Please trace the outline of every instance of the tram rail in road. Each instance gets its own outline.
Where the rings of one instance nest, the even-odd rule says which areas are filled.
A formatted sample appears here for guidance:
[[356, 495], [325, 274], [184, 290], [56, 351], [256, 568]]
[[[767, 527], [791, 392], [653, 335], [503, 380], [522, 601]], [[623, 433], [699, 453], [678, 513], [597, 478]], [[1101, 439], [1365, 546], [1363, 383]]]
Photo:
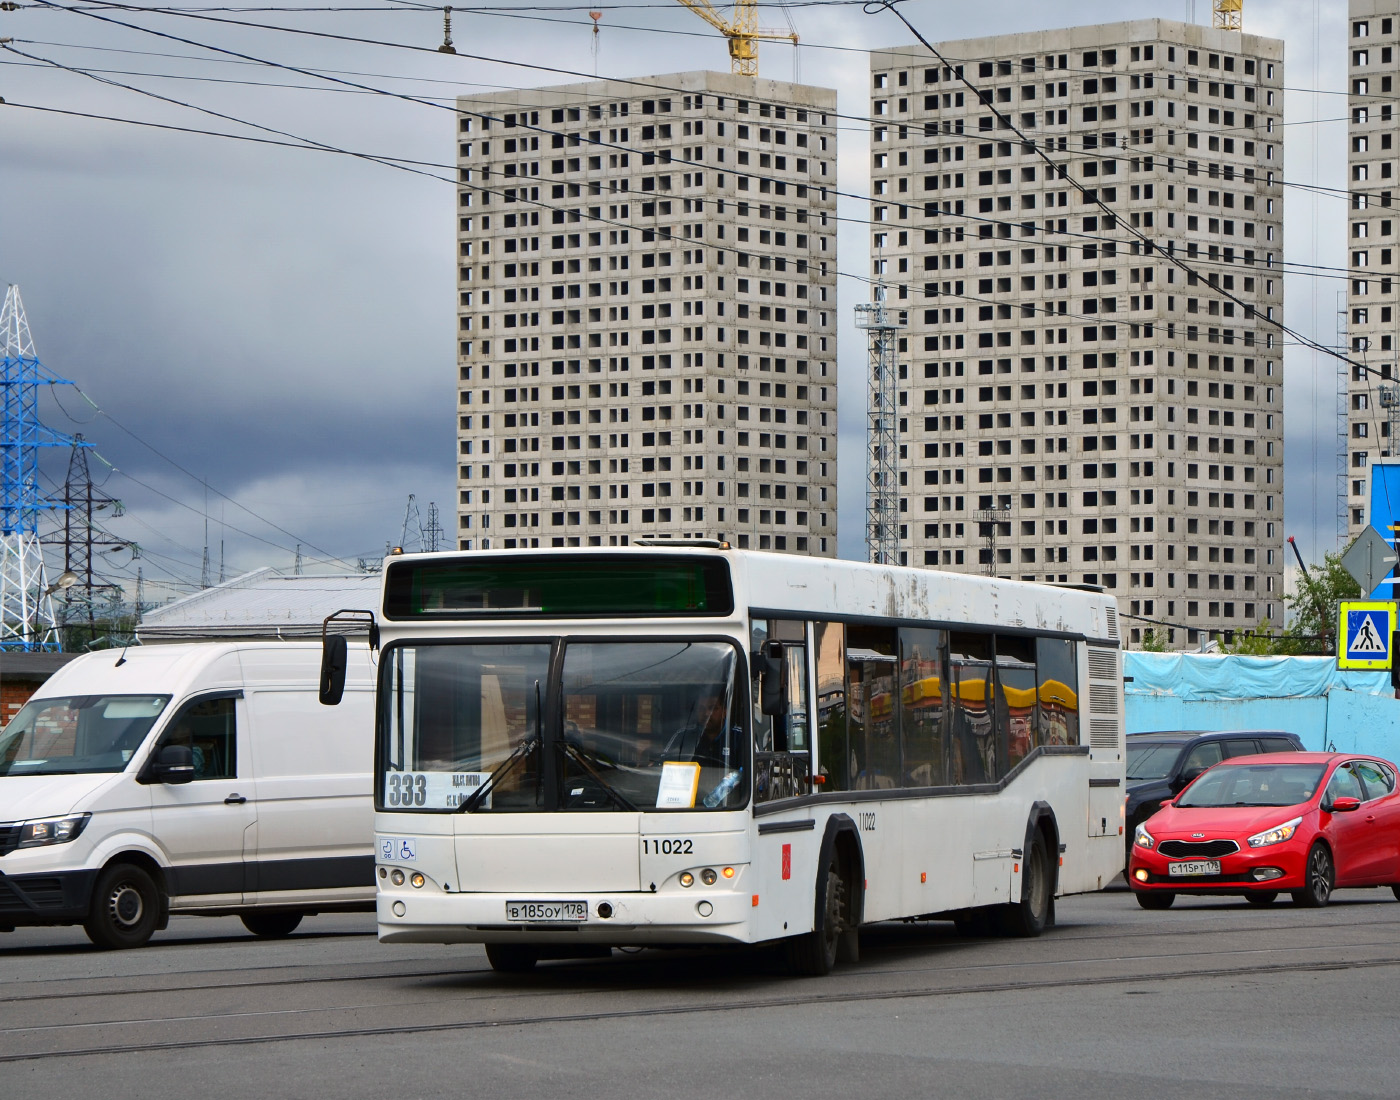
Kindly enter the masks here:
[[[505, 979], [490, 970], [479, 947], [384, 947], [360, 932], [365, 919], [335, 918], [324, 935], [309, 921], [308, 934], [269, 944], [238, 935], [201, 937], [191, 923], [179, 922], [144, 952], [104, 954], [68, 946], [62, 930], [36, 930], [0, 946], [8, 978], [0, 994], [0, 1061], [16, 1067], [61, 1064], [81, 1079], [132, 1054], [213, 1057], [218, 1048], [278, 1045], [278, 1060], [320, 1057], [325, 1049], [371, 1042], [380, 1049], [437, 1035], [455, 1050], [493, 1042], [470, 1034], [502, 1029], [532, 1045], [531, 1035], [586, 1027], [617, 1038], [653, 1019], [707, 1017], [706, 1029], [739, 1034], [777, 1016], [825, 1014], [837, 1003], [863, 1015], [948, 1011], [950, 999], [1004, 1002], [1051, 991], [1073, 1016], [1069, 998], [1089, 997], [1096, 986], [1154, 992], [1158, 1006], [1215, 991], [1268, 982], [1287, 990], [1303, 976], [1364, 969], [1392, 983], [1400, 960], [1400, 907], [1385, 892], [1342, 891], [1335, 906], [1311, 912], [1280, 905], [1267, 910], [1214, 900], [1161, 914], [1142, 914], [1126, 893], [1062, 900], [1059, 927], [1032, 941], [959, 939], [947, 923], [876, 925], [864, 932], [862, 962], [821, 979], [799, 980], [783, 975], [780, 961], [763, 951], [646, 952], [587, 962], [549, 964], [522, 978]], [[201, 920], [198, 932], [218, 925]]]

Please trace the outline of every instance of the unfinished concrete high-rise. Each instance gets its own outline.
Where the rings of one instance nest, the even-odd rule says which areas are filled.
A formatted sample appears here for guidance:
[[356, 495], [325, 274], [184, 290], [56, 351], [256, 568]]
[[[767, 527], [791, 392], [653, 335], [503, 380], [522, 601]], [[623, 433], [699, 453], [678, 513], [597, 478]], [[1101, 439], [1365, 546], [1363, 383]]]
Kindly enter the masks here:
[[831, 90], [726, 74], [697, 72], [461, 97], [459, 108], [459, 470], [458, 543], [461, 549], [622, 545], [644, 538], [722, 538], [737, 546], [834, 556], [836, 550], [835, 93]]
[[896, 288], [890, 306], [908, 311], [900, 431], [904, 551], [910, 563], [1044, 581], [1101, 584], [1119, 596], [1133, 642], [1151, 628], [1176, 648], [1282, 619], [1282, 337], [1275, 326], [1282, 314], [1282, 42], [1159, 19], [941, 43], [941, 62], [920, 45], [879, 50], [871, 55], [873, 251], [877, 275]]
[[1400, 180], [1396, 173], [1400, 133], [1396, 127], [1395, 102], [1400, 82], [1400, 0], [1350, 0], [1348, 28], [1348, 165], [1347, 257], [1348, 265], [1346, 336], [1349, 359], [1347, 446], [1347, 496], [1348, 534], [1354, 538], [1369, 521], [1370, 464], [1378, 459], [1396, 462], [1396, 441], [1391, 429], [1400, 425], [1400, 375], [1396, 371], [1400, 275], [1397, 266], [1400, 244], [1396, 231], [1400, 207], [1394, 200]]

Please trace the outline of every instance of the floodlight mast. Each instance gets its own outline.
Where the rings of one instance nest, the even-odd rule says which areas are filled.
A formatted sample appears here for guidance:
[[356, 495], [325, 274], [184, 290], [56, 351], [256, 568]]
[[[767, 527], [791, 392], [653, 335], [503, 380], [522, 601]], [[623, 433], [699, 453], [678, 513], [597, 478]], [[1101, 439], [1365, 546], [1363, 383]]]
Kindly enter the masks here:
[[886, 288], [881, 284], [876, 286], [873, 302], [856, 305], [856, 326], [867, 331], [869, 344], [867, 442], [866, 533], [868, 562], [879, 564], [900, 564], [899, 537], [899, 501], [897, 375], [896, 354], [898, 332], [902, 331], [905, 321], [893, 319], [886, 305]]

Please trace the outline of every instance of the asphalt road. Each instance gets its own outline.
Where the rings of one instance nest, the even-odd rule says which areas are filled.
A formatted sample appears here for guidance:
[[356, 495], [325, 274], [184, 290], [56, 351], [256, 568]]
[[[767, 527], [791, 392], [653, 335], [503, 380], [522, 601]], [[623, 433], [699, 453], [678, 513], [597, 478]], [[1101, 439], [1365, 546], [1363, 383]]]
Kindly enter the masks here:
[[1058, 925], [1036, 940], [960, 940], [948, 923], [877, 926], [862, 931], [862, 961], [822, 979], [789, 979], [769, 951], [614, 953], [610, 960], [546, 964], [524, 977], [496, 976], [477, 947], [378, 945], [369, 916], [312, 918], [286, 941], [256, 941], [233, 919], [178, 918], [144, 950], [112, 953], [93, 951], [79, 929], [22, 930], [0, 937], [0, 1096], [194, 1097], [537, 1097], [959, 1097], [1334, 1097], [1400, 1096], [1400, 906], [1388, 891], [1340, 891], [1327, 909], [1255, 908], [1230, 899], [1183, 901], [1167, 913], [1145, 913], [1125, 891], [1059, 900]]

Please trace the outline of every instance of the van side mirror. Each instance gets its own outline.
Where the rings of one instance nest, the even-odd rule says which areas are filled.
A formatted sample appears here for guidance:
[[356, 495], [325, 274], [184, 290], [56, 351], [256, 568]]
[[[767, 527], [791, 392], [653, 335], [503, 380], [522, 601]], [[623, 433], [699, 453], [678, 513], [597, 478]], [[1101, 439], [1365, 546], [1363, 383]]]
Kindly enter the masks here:
[[322, 705], [334, 706], [339, 704], [343, 696], [348, 664], [348, 641], [343, 635], [324, 635], [322, 641], [322, 655], [319, 684], [319, 700]]
[[789, 706], [786, 670], [782, 643], [775, 641], [765, 642], [761, 651], [753, 656], [760, 671], [760, 705], [761, 713], [768, 716], [778, 716], [785, 715]]
[[193, 751], [190, 746], [172, 744], [161, 747], [153, 761], [148, 765], [142, 778], [144, 782], [172, 785], [186, 784], [192, 781], [195, 773]]

